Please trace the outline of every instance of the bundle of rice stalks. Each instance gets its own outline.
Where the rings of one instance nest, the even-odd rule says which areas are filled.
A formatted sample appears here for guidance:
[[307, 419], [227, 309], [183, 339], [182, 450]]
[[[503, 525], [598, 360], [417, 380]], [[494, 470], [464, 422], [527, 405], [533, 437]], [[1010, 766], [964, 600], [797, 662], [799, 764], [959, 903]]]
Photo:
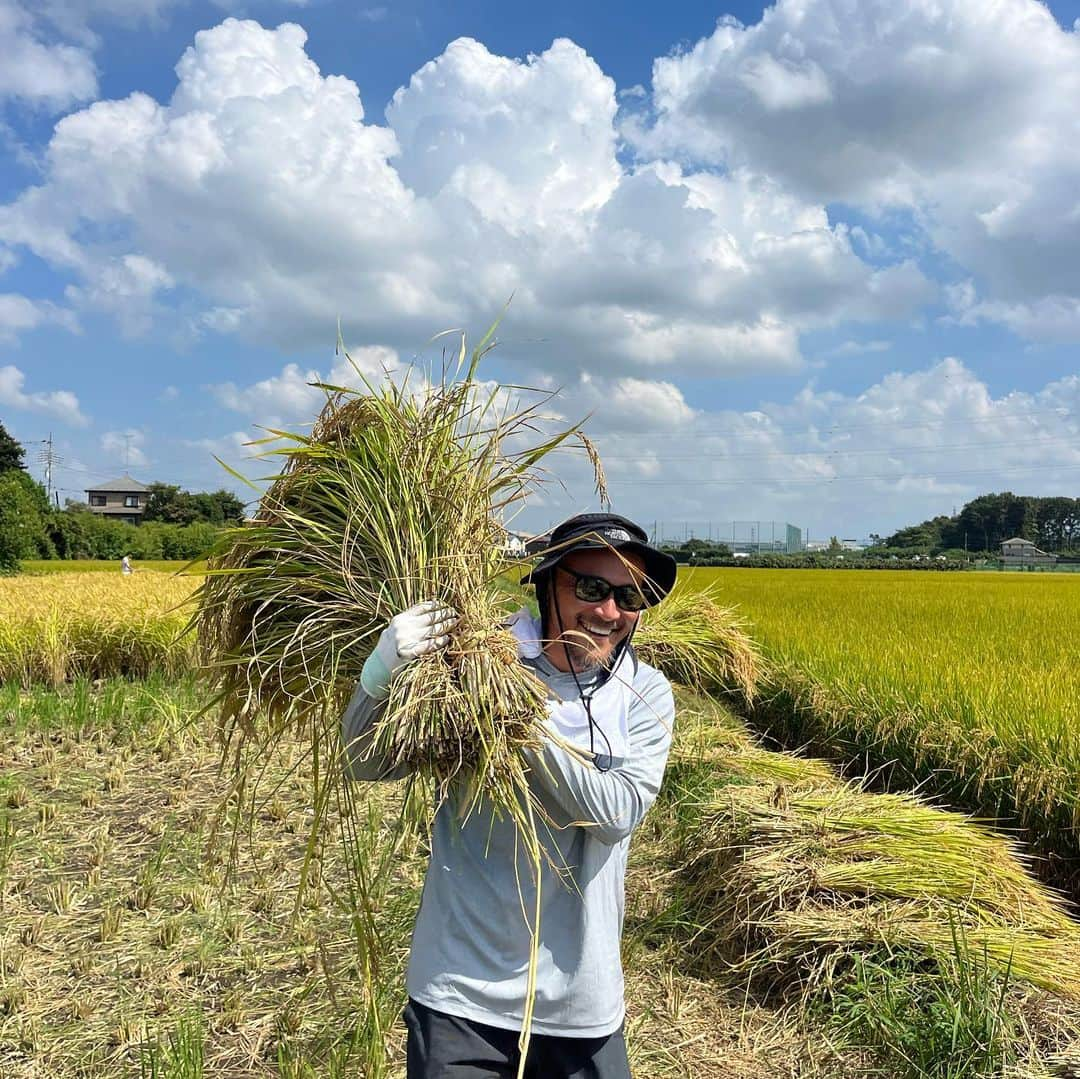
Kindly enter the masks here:
[[760, 657], [757, 647], [746, 632], [742, 621], [734, 610], [720, 605], [718, 588], [711, 584], [701, 587], [691, 575], [682, 577], [663, 603], [646, 611], [634, 639], [634, 646], [645, 661], [662, 670], [671, 680], [702, 693], [730, 693], [753, 702], [760, 674]]
[[726, 786], [715, 792], [702, 820], [701, 847], [690, 879], [696, 907], [710, 912], [709, 934], [714, 945], [726, 957], [789, 984], [814, 980], [848, 954], [900, 948], [940, 957], [954, 952], [957, 930], [998, 972], [1080, 1001], [1080, 928], [1066, 915], [1058, 898], [1033, 881], [1011, 844], [955, 814], [932, 808], [909, 796], [868, 794], [843, 784], [830, 789], [798, 790], [759, 784]]
[[[390, 699], [375, 734], [375, 748], [391, 762], [444, 784], [460, 776], [499, 807], [521, 814], [519, 794], [526, 789], [520, 748], [536, 741], [544, 711], [544, 688], [516, 659], [515, 639], [501, 624], [506, 614], [497, 580], [506, 567], [501, 517], [514, 509], [538, 479], [534, 466], [574, 430], [535, 442], [535, 406], [512, 413], [496, 392], [483, 397], [474, 379], [485, 338], [462, 379], [445, 372], [441, 382], [415, 387], [409, 379], [354, 390], [327, 386], [328, 400], [310, 435], [276, 432], [266, 456], [282, 458], [284, 466], [264, 495], [253, 519], [227, 532], [209, 560], [196, 621], [204, 662], [217, 695], [226, 743], [269, 742], [290, 728], [319, 745], [332, 745], [340, 714], [381, 631], [392, 616], [423, 600], [442, 600], [461, 615], [448, 650], [424, 656], [404, 669], [392, 683]], [[507, 444], [532, 434], [526, 449], [508, 451]], [[456, 374], [466, 358], [463, 339]]]

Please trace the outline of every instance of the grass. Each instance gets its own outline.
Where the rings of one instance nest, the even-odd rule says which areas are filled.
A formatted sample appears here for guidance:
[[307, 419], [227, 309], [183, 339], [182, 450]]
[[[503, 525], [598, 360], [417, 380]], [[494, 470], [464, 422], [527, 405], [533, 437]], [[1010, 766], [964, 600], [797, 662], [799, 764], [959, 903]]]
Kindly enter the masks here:
[[1076, 868], [1080, 863], [1080, 671], [1069, 627], [1080, 623], [1080, 579], [1066, 575], [917, 575], [900, 572], [704, 570], [690, 578], [696, 585], [717, 587], [725, 603], [737, 605], [770, 668], [771, 688], [746, 705], [757, 726], [785, 746], [805, 746], [856, 771], [874, 771], [879, 784], [898, 790], [918, 789], [1009, 827], [1020, 827], [1044, 861], [1044, 873], [1063, 886], [1080, 887]]
[[1010, 1010], [1008, 974], [997, 971], [987, 956], [969, 948], [961, 933], [955, 934], [953, 954], [932, 965], [916, 953], [894, 953], [887, 962], [859, 955], [847, 977], [829, 993], [829, 1009], [821, 1016], [832, 1032], [846, 1043], [868, 1047], [881, 1074], [901, 1079], [993, 1079], [1018, 1062], [1019, 1023]]

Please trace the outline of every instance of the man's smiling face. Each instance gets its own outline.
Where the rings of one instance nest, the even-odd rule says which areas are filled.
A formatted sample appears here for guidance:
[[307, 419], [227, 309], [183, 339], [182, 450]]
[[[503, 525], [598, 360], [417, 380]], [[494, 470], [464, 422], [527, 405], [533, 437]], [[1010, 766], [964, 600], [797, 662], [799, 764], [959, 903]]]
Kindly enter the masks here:
[[613, 585], [639, 585], [644, 577], [644, 564], [637, 554], [619, 555], [610, 549], [572, 551], [553, 568], [546, 625], [550, 639], [543, 649], [547, 657], [559, 670], [568, 671], [567, 651], [575, 672], [606, 663], [617, 647], [631, 633], [640, 613], [620, 610], [611, 594], [600, 603], [579, 600], [575, 594], [576, 578], [564, 569], [580, 574], [601, 577]]

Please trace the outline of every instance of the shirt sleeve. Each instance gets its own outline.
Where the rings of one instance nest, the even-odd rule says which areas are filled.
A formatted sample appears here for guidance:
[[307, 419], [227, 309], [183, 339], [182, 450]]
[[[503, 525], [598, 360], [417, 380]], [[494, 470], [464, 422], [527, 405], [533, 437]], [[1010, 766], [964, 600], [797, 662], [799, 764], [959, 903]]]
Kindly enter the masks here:
[[546, 740], [540, 749], [524, 750], [534, 787], [559, 807], [573, 823], [588, 827], [589, 833], [609, 845], [614, 845], [626, 838], [641, 821], [657, 796], [662, 781], [671, 742], [674, 719], [674, 700], [670, 685], [661, 673], [650, 668], [648, 680], [639, 688], [628, 715], [629, 737], [627, 754], [622, 762], [604, 773], [576, 758], [551, 740]]
[[398, 780], [410, 774], [406, 765], [393, 766], [376, 754], [372, 743], [375, 722], [386, 703], [371, 698], [358, 683], [343, 715], [342, 722], [342, 742], [344, 758], [344, 770], [347, 778], [359, 781]]

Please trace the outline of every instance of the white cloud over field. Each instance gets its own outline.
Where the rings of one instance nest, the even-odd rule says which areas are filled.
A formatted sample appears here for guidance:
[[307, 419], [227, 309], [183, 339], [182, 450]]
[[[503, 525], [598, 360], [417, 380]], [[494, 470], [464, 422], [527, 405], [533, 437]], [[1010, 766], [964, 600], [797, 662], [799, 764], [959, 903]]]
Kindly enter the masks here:
[[126, 332], [142, 332], [172, 305], [192, 332], [240, 333], [287, 348], [323, 340], [340, 314], [351, 338], [404, 347], [446, 326], [485, 324], [513, 291], [515, 334], [549, 342], [553, 367], [575, 371], [583, 358], [607, 373], [773, 371], [799, 369], [801, 332], [850, 320], [906, 319], [937, 294], [913, 260], [871, 265], [857, 255], [847, 228], [830, 224], [823, 207], [750, 170], [705, 174], [658, 159], [628, 169], [617, 159], [616, 86], [580, 47], [564, 39], [524, 61], [498, 56], [471, 39], [458, 39], [395, 94], [384, 125], [368, 119], [353, 81], [321, 73], [305, 51], [305, 32], [291, 23], [272, 30], [230, 18], [197, 36], [177, 65], [178, 86], [167, 104], [141, 94], [97, 103], [61, 119], [49, 144], [43, 180], [0, 209], [0, 242], [29, 250], [72, 279], [67, 300], [80, 311], [112, 311]]
[[[89, 419], [81, 412], [78, 397], [69, 390], [47, 390], [25, 391], [26, 376], [21, 369], [11, 364], [0, 366], [0, 406], [49, 416], [66, 424], [78, 427], [87, 426]], [[0, 302], [0, 313], [4, 308]]]
[[1033, 0], [911, 0], [899, 6], [886, 0], [781, 0], [751, 27], [723, 18], [713, 33], [683, 53], [655, 61], [651, 120], [638, 115], [625, 128], [642, 153], [762, 172], [806, 200], [855, 205], [873, 213], [898, 208], [911, 213], [935, 245], [979, 278], [980, 295], [970, 297], [969, 316], [1001, 322], [1022, 336], [1077, 339], [1080, 329], [1075, 310], [1080, 293], [1080, 210], [1076, 195], [1080, 173], [1080, 34], [1060, 27], [1047, 7]]
[[[967, 364], [956, 358], [946, 358], [919, 371], [891, 373], [857, 393], [822, 392], [809, 383], [791, 399], [750, 410], [705, 410], [692, 407], [673, 383], [629, 377], [608, 377], [585, 372], [561, 383], [537, 377], [537, 388], [560, 393], [542, 408], [553, 428], [589, 417], [584, 427], [600, 449], [616, 509], [645, 521], [663, 521], [673, 527], [776, 517], [811, 529], [814, 535], [884, 532], [952, 509], [985, 490], [1011, 488], [1022, 493], [1050, 493], [1073, 489], [1080, 475], [1080, 375], [1054, 381], [1035, 391], [995, 395]], [[312, 421], [324, 397], [303, 385], [301, 373], [291, 364], [276, 377], [248, 387], [217, 387], [217, 394], [254, 424], [265, 423], [266, 410], [275, 408], [294, 425]], [[554, 517], [595, 506], [590, 466], [577, 447], [559, 453], [547, 463], [558, 481], [523, 520], [540, 529]], [[874, 506], [878, 520], [867, 519], [867, 506]]]

